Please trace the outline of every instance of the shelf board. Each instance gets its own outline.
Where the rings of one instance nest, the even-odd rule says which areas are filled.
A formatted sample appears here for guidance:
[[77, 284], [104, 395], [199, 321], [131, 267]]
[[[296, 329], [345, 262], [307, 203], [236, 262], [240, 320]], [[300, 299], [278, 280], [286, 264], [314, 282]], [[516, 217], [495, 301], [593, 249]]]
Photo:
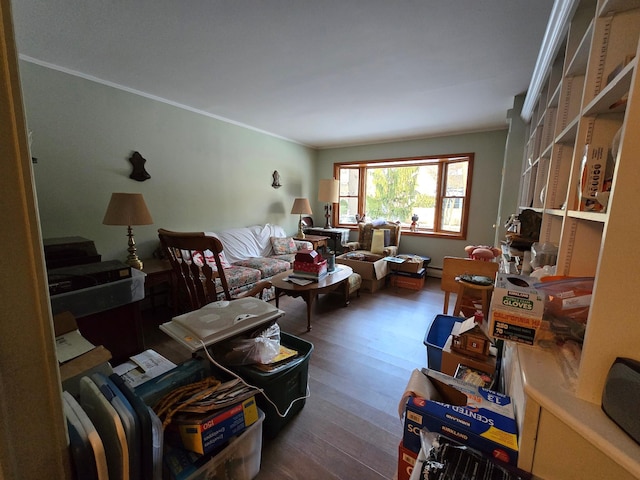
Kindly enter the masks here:
[[586, 72], [589, 55], [590, 45], [594, 29], [594, 22], [592, 20], [584, 35], [578, 47], [565, 72], [565, 76], [573, 76], [584, 75]]
[[579, 211], [571, 210], [566, 213], [568, 217], [596, 222], [603, 223], [606, 221], [606, 214], [602, 212], [595, 212]]
[[539, 207], [525, 206], [519, 206], [519, 209], [522, 210], [530, 210], [541, 213], [543, 212], [543, 208]]
[[558, 106], [559, 102], [561, 87], [561, 83], [559, 82], [556, 86], [550, 97], [548, 104], [549, 108]]
[[620, 110], [611, 107], [626, 95], [629, 91], [634, 70], [637, 65], [637, 59], [634, 58], [629, 64], [625, 66], [619, 74], [584, 108], [583, 115], [587, 116], [591, 116], [604, 113], [612, 113]]
[[571, 120], [565, 128], [556, 138], [555, 143], [560, 144], [566, 144], [572, 146], [574, 145], [577, 134], [579, 121], [579, 116], [577, 116]]
[[560, 217], [564, 217], [565, 213], [565, 210], [559, 209], [545, 209], [544, 212], [545, 213], [549, 215]]
[[603, 1], [602, 6], [598, 14], [599, 17], [603, 17], [622, 12], [629, 10], [636, 9], [640, 8], [640, 0], [607, 0]]
[[538, 349], [526, 346], [517, 348], [524, 381], [524, 392], [543, 408], [551, 413], [614, 461], [640, 479], [640, 447], [603, 412], [600, 405], [588, 402], [577, 397], [562, 372], [558, 361], [553, 353], [549, 350]]

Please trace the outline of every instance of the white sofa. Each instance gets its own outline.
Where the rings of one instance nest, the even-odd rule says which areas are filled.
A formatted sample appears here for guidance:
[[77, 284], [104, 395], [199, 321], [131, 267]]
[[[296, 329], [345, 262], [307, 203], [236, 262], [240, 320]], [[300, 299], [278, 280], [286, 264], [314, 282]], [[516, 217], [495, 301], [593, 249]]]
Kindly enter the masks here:
[[[267, 280], [277, 274], [293, 268], [293, 262], [297, 251], [301, 249], [312, 249], [312, 244], [305, 241], [293, 240], [291, 236], [286, 234], [283, 228], [277, 225], [265, 224], [231, 229], [220, 232], [205, 232], [219, 238], [224, 248], [224, 255], [222, 260], [231, 295], [250, 289], [255, 283], [261, 280]], [[273, 291], [265, 292], [265, 299], [268, 300], [273, 297]]]

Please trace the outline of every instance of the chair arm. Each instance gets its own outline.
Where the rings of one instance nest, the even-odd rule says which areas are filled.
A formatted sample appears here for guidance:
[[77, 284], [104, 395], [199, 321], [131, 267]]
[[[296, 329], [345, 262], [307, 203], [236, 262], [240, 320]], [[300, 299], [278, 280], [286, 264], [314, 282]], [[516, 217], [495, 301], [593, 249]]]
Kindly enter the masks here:
[[268, 289], [272, 287], [271, 281], [267, 280], [257, 282], [251, 289], [240, 293], [233, 298], [235, 299], [244, 298], [253, 296], [253, 297], [257, 296], [261, 299], [263, 298], [264, 290]]

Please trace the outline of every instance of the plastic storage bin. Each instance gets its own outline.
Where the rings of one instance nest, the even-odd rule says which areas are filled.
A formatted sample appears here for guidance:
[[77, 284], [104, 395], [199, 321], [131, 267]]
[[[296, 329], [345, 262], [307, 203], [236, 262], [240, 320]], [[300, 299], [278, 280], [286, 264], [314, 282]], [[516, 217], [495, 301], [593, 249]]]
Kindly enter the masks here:
[[424, 343], [427, 350], [427, 365], [429, 369], [441, 371], [442, 350], [446, 342], [452, 331], [453, 327], [456, 322], [463, 322], [463, 318], [441, 314], [435, 316], [425, 336]]
[[291, 366], [282, 370], [273, 372], [265, 372], [249, 365], [233, 367], [236, 372], [247, 382], [264, 390], [265, 394], [277, 405], [279, 411], [283, 414], [294, 400], [303, 397], [295, 402], [284, 417], [279, 416], [273, 405], [266, 400], [263, 395], [257, 395], [257, 402], [260, 409], [265, 412], [265, 419], [263, 429], [263, 433], [266, 438], [273, 438], [292, 417], [301, 410], [306, 402], [309, 360], [313, 349], [313, 344], [295, 336], [281, 332], [281, 344], [289, 348], [297, 350], [300, 355]]
[[64, 311], [69, 311], [77, 318], [108, 310], [144, 299], [144, 285], [146, 274], [136, 269], [131, 269], [132, 276], [129, 278], [69, 292], [51, 296], [51, 307], [54, 315]]
[[251, 480], [257, 476], [260, 470], [262, 443], [262, 431], [265, 414], [260, 410], [258, 420], [239, 435], [230, 441], [227, 446], [203, 464], [207, 456], [199, 456], [191, 452], [176, 449], [168, 451], [164, 459], [167, 475], [172, 480]]

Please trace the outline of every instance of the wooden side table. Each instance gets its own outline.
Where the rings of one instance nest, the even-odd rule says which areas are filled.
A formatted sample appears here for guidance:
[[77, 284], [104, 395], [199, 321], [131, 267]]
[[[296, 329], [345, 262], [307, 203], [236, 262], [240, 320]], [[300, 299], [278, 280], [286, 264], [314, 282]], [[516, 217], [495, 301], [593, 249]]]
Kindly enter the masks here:
[[172, 268], [168, 259], [161, 259], [151, 258], [149, 259], [143, 259], [143, 267], [142, 271], [146, 274], [145, 283], [145, 297], [149, 297], [151, 304], [151, 308], [155, 310], [155, 297], [161, 294], [155, 290], [159, 287], [164, 285], [168, 286], [171, 300], [171, 307], [175, 309], [177, 305], [176, 300], [177, 300], [174, 285]]
[[298, 237], [294, 237], [293, 236], [294, 240], [303, 241], [307, 241], [311, 243], [313, 247], [313, 249], [317, 251], [321, 248], [325, 251], [328, 246], [328, 240], [331, 238], [326, 236], [312, 235], [305, 235], [305, 238]]
[[308, 237], [312, 235], [325, 236], [331, 237], [333, 250], [337, 254], [341, 253], [337, 250], [342, 250], [344, 244], [348, 242], [349, 238], [350, 230], [347, 228], [331, 228], [329, 229], [312, 227], [305, 229], [305, 235], [307, 231], [309, 233]]

